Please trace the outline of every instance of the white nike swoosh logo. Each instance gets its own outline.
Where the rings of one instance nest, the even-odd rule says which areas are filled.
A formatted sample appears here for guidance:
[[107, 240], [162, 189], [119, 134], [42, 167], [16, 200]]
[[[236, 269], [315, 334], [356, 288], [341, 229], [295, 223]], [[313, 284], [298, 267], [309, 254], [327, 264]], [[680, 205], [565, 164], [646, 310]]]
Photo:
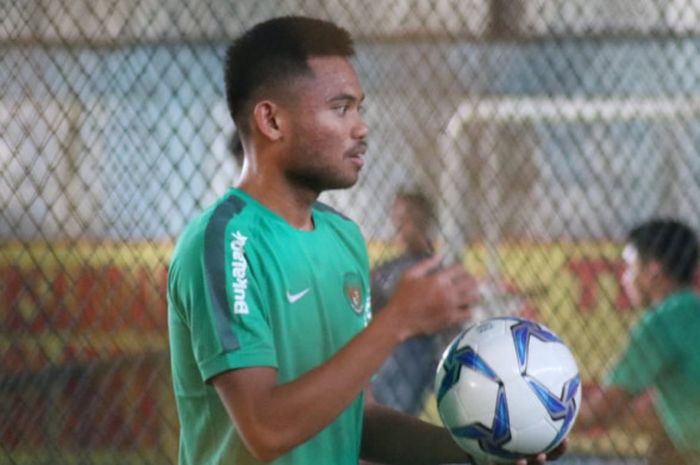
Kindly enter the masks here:
[[292, 304], [299, 300], [300, 299], [310, 291], [310, 288], [307, 288], [297, 293], [293, 294], [291, 294], [288, 290], [286, 294], [286, 295], [288, 302]]

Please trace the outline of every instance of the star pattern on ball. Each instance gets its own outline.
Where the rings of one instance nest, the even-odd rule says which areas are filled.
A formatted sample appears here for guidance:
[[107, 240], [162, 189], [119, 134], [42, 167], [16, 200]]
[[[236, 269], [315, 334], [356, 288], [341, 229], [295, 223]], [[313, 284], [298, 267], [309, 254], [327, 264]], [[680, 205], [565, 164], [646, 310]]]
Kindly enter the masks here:
[[459, 437], [476, 440], [482, 450], [490, 454], [506, 459], [511, 459], [520, 458], [515, 454], [503, 449], [502, 446], [511, 440], [510, 421], [504, 385], [501, 383], [497, 394], [496, 407], [492, 423], [489, 427], [479, 422], [457, 427], [451, 429], [452, 434]]
[[462, 367], [466, 367], [480, 373], [495, 382], [500, 384], [501, 380], [482, 358], [478, 356], [471, 346], [467, 346], [457, 349], [459, 341], [457, 341], [452, 347], [443, 365], [445, 372], [437, 393], [437, 401], [440, 402], [444, 396], [459, 380]]
[[477, 440], [482, 450], [505, 459], [514, 459], [515, 455], [502, 449], [502, 445], [507, 443], [511, 440], [510, 427], [510, 422], [504, 384], [496, 373], [476, 352], [470, 345], [457, 349], [459, 340], [452, 347], [443, 365], [445, 372], [437, 394], [438, 403], [453, 386], [458, 383], [462, 369], [467, 368], [478, 372], [498, 385], [498, 391], [495, 410], [492, 423], [489, 427], [481, 423], [475, 423], [454, 428], [450, 431], [456, 436]]
[[526, 372], [530, 338], [534, 337], [543, 342], [562, 342], [557, 336], [536, 323], [522, 320], [511, 327], [511, 330], [515, 346], [516, 353], [518, 360], [520, 372], [524, 375]]
[[550, 446], [558, 444], [562, 438], [566, 435], [574, 420], [577, 412], [576, 395], [581, 383], [579, 374], [577, 374], [565, 383], [563, 387], [561, 395], [556, 395], [540, 382], [528, 376], [523, 376], [538, 397], [546, 409], [552, 420], [563, 420], [563, 423], [557, 435], [552, 441]]

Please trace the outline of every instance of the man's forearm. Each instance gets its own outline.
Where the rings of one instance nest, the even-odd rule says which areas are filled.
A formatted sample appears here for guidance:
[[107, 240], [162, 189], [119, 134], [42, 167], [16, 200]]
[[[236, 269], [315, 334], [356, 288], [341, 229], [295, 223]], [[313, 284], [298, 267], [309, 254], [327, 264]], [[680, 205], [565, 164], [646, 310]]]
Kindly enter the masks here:
[[375, 403], [368, 403], [365, 408], [365, 416], [362, 443], [361, 455], [364, 460], [388, 464], [413, 465], [460, 463], [469, 463], [470, 459], [467, 453], [456, 444], [446, 429], [426, 422]]

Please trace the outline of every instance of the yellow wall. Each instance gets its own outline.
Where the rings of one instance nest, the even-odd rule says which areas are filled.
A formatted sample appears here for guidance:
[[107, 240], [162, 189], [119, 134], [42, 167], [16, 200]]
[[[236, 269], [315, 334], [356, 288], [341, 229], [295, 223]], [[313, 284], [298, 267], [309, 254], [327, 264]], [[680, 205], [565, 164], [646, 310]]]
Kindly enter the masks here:
[[[167, 360], [167, 340], [165, 286], [172, 243], [92, 243], [87, 241], [76, 244], [63, 243], [7, 244], [0, 246], [0, 316], [4, 330], [0, 332], [0, 366], [5, 373], [39, 372], [48, 368], [137, 358], [143, 354], [162, 354], [162, 364]], [[584, 385], [592, 386], [596, 384], [625, 342], [628, 328], [639, 315], [631, 308], [618, 283], [622, 268], [619, 245], [605, 242], [583, 243], [523, 243], [503, 244], [497, 248], [497, 266], [503, 283], [511, 293], [532, 294], [525, 301], [526, 313], [551, 328], [568, 344], [578, 361]], [[611, 430], [597, 438], [574, 438], [574, 449], [601, 452], [621, 451], [633, 455], [644, 453], [649, 437], [632, 423], [623, 430]], [[171, 430], [173, 415], [168, 383], [161, 380], [150, 394], [157, 406], [140, 404], [158, 422], [168, 417], [168, 425], [161, 428], [159, 441], [173, 448], [175, 431]], [[488, 251], [485, 245], [478, 244], [464, 250], [464, 264], [477, 277], [486, 277]], [[369, 249], [372, 262], [382, 261], [397, 252], [389, 243], [370, 242]], [[433, 399], [428, 399], [424, 418], [437, 422]], [[23, 449], [20, 442], [17, 456], [35, 456], [42, 448]], [[125, 378], [134, 377], [128, 369]], [[608, 433], [616, 440], [611, 443]]]

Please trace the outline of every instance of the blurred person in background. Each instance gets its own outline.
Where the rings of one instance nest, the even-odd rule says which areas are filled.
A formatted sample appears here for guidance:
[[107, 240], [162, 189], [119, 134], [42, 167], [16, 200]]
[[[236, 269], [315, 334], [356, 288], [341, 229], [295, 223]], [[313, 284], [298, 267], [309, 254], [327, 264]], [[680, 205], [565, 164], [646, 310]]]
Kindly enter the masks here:
[[700, 335], [700, 298], [692, 289], [698, 262], [698, 243], [694, 230], [679, 221], [670, 219], [654, 219], [638, 225], [629, 232], [623, 254], [625, 268], [622, 284], [633, 305], [647, 308], [631, 330], [627, 346], [608, 374], [601, 389], [584, 400], [578, 419], [579, 430], [608, 425], [623, 414], [632, 404], [635, 399], [651, 389], [656, 413], [666, 434], [656, 438], [649, 463], [656, 465], [700, 465], [700, 350], [697, 342]]
[[[379, 264], [371, 272], [371, 286], [372, 308], [379, 312], [390, 299], [400, 278], [407, 269], [434, 254], [434, 248], [436, 229], [436, 219], [433, 206], [429, 198], [419, 190], [400, 190], [395, 196], [390, 211], [390, 217], [394, 230], [395, 238], [401, 250], [397, 256]], [[408, 414], [415, 415], [421, 411], [427, 389], [432, 387], [441, 350], [440, 342], [442, 339], [436, 335], [420, 335], [409, 339], [398, 346], [382, 366], [372, 382], [371, 393], [378, 402]]]

